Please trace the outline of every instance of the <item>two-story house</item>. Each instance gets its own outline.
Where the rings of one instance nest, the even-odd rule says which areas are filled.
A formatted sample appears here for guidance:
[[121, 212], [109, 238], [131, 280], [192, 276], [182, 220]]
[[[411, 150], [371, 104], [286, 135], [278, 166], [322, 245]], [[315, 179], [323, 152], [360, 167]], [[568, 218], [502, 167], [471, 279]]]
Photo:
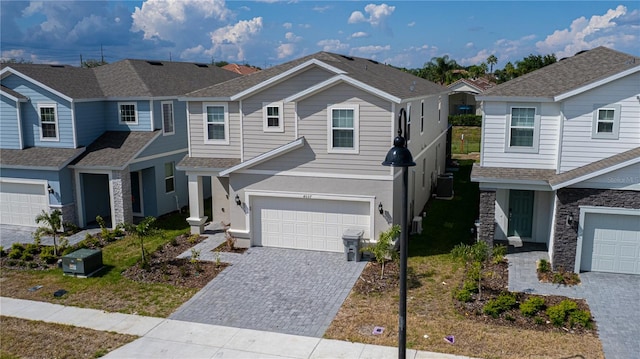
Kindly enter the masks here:
[[0, 138], [0, 223], [35, 227], [35, 216], [43, 211], [62, 210], [63, 220], [84, 226], [100, 215], [115, 225], [122, 222], [131, 222], [134, 216], [158, 216], [187, 205], [188, 197], [186, 176], [174, 168], [187, 152], [186, 105], [177, 101], [178, 95], [240, 76], [211, 65], [187, 63], [137, 60], [124, 60], [95, 68], [81, 68], [63, 65], [10, 64], [1, 68]]
[[472, 170], [472, 180], [480, 183], [480, 239], [491, 243], [495, 240], [518, 240], [545, 243], [554, 268], [560, 267], [570, 271], [595, 271], [640, 274], [640, 61], [637, 57], [599, 46], [487, 90], [476, 99], [482, 102], [483, 119], [481, 159]]
[[193, 232], [200, 232], [207, 219], [204, 215], [203, 192], [211, 187], [214, 220], [231, 224], [230, 231], [242, 245], [266, 246], [343, 252], [342, 234], [347, 229], [363, 230], [365, 239], [376, 240], [379, 233], [400, 220], [402, 184], [400, 170], [381, 165], [397, 134], [399, 113], [402, 107], [408, 112], [407, 142], [417, 165], [409, 169], [409, 219], [420, 214], [429, 198], [438, 175], [444, 171], [448, 108], [446, 88], [373, 60], [321, 52], [187, 94], [182, 100], [187, 102], [189, 129], [189, 154], [177, 167], [186, 172], [189, 178], [190, 222]]

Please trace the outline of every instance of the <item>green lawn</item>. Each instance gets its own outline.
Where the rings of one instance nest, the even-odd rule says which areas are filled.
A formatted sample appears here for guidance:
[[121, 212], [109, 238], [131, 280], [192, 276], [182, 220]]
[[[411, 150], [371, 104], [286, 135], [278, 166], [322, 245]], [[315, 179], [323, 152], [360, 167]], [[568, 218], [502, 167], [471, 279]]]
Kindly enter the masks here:
[[[481, 127], [454, 126], [452, 129], [452, 140], [451, 149], [453, 154], [467, 154], [473, 152], [480, 152], [481, 134]], [[464, 142], [462, 139], [462, 135], [464, 135]]]

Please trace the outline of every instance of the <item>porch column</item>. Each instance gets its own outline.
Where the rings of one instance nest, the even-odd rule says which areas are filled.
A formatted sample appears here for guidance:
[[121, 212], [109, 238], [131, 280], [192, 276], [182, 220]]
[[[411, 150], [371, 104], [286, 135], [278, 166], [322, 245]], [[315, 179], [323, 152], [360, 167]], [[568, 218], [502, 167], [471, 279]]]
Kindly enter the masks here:
[[131, 185], [129, 169], [128, 167], [121, 171], [112, 171], [109, 182], [110, 182], [112, 209], [112, 228], [115, 228], [120, 223], [133, 223], [133, 216], [131, 196]]
[[187, 219], [191, 229], [191, 234], [202, 234], [204, 230], [204, 225], [207, 219], [207, 218], [204, 214], [203, 182], [201, 176], [189, 174], [188, 177], [189, 203], [190, 216]]
[[479, 222], [480, 222], [478, 239], [487, 243], [490, 249], [492, 248], [495, 234], [495, 210], [496, 194], [495, 190], [480, 190], [479, 211]]

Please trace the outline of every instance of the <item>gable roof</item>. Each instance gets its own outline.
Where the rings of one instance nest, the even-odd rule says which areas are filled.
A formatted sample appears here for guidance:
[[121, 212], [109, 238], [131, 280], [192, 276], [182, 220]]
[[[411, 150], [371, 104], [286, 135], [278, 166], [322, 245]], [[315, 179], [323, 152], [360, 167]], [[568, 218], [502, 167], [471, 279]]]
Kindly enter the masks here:
[[57, 171], [63, 168], [85, 151], [85, 147], [77, 148], [61, 148], [39, 147], [30, 147], [23, 149], [0, 149], [0, 164], [3, 169], [8, 168], [26, 168], [31, 169], [36, 168], [46, 170], [52, 170]]
[[260, 71], [259, 69], [254, 67], [243, 65], [232, 64], [228, 64], [224, 66], [222, 66], [223, 69], [234, 72], [239, 74], [244, 75]]
[[497, 85], [493, 82], [492, 82], [485, 78], [467, 79], [463, 78], [458, 80], [451, 84], [447, 86], [451, 91], [455, 92], [459, 92], [460, 89], [466, 86], [470, 87], [476, 93], [481, 93]]
[[572, 57], [561, 60], [555, 63], [501, 84], [487, 90], [476, 98], [480, 100], [490, 100], [491, 98], [512, 97], [549, 98], [555, 101], [566, 98], [565, 94], [575, 94], [575, 90], [588, 89], [592, 86], [620, 75], [640, 71], [640, 60], [634, 56], [620, 52], [602, 46], [579, 53]]
[[19, 102], [23, 102], [28, 100], [28, 97], [25, 96], [3, 85], [0, 85], [0, 94], [1, 94], [8, 97], [13, 100]]
[[255, 92], [260, 91], [277, 82], [313, 66], [319, 66], [338, 75], [342, 75], [367, 86], [402, 100], [422, 96], [447, 92], [446, 87], [442, 86], [379, 62], [363, 58], [345, 56], [327, 52], [319, 52], [295, 60], [235, 79], [186, 94], [186, 98], [202, 98], [237, 99], [242, 95], [249, 95]]
[[93, 68], [83, 68], [66, 65], [18, 64], [2, 65], [2, 71], [3, 75], [8, 72], [12, 73], [38, 85], [50, 89], [69, 100], [96, 99], [114, 97], [151, 97], [178, 96], [190, 91], [242, 76], [213, 65], [180, 62], [136, 60], [128, 59]]
[[148, 132], [108, 131], [104, 133], [97, 139], [87, 147], [85, 153], [72, 163], [72, 168], [114, 169], [120, 170], [124, 168], [152, 142], [161, 134], [160, 129], [152, 132]]

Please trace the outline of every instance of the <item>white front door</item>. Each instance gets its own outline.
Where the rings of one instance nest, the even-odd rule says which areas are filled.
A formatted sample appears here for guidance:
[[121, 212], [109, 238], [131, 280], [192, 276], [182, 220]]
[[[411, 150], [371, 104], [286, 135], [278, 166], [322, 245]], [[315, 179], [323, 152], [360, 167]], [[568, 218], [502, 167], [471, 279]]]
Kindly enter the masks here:
[[640, 274], [640, 216], [636, 215], [589, 213], [585, 214], [580, 267], [580, 271], [594, 271], [633, 274]]
[[5, 224], [36, 227], [38, 226], [35, 221], [35, 217], [43, 211], [48, 212], [48, 194], [44, 183], [23, 183], [4, 181], [0, 181], [0, 223]]
[[342, 235], [345, 229], [352, 228], [365, 230], [365, 239], [369, 237], [371, 216], [369, 202], [330, 200], [271, 197], [253, 197], [252, 202], [252, 239], [253, 245], [262, 246], [338, 252], [343, 252]]

